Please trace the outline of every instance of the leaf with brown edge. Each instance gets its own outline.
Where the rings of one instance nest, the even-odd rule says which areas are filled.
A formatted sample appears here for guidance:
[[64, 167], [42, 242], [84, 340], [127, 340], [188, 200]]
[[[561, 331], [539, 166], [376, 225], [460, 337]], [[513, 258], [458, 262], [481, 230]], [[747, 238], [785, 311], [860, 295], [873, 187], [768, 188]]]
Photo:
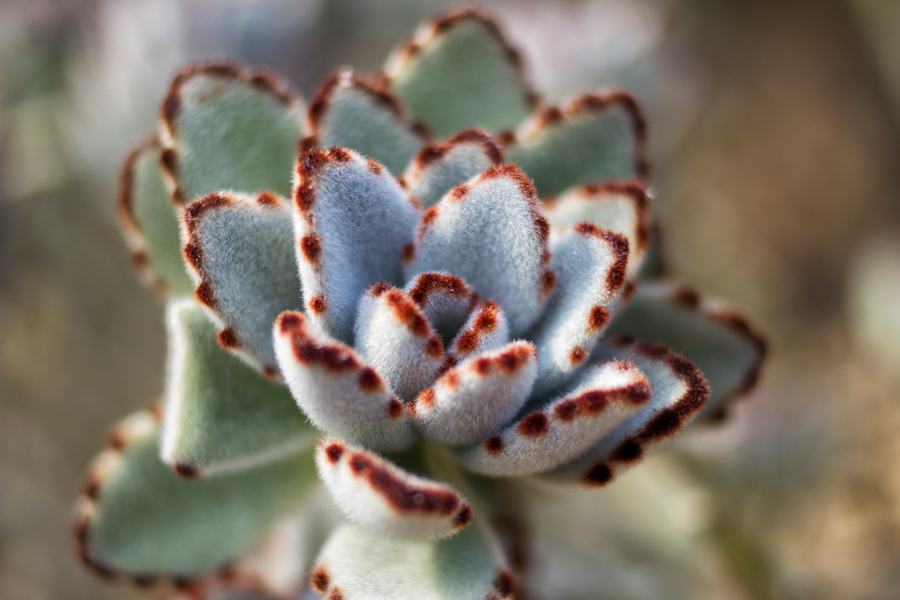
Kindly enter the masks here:
[[284, 312], [276, 320], [274, 334], [276, 351], [283, 376], [297, 404], [318, 428], [328, 433], [365, 446], [382, 450], [402, 450], [415, 441], [411, 422], [400, 401], [393, 395], [380, 375], [351, 348], [322, 334], [300, 312]]
[[286, 197], [290, 189], [291, 170], [298, 144], [303, 134], [303, 108], [299, 96], [285, 83], [265, 72], [253, 71], [232, 63], [210, 63], [191, 66], [178, 73], [172, 82], [161, 109], [162, 163], [174, 201], [184, 204], [219, 189], [254, 194], [267, 189]]
[[402, 105], [388, 90], [380, 88], [366, 81], [350, 70], [342, 70], [325, 81], [310, 104], [307, 121], [309, 133], [303, 144], [306, 149], [314, 147], [326, 148], [334, 146], [352, 149], [383, 164], [391, 173], [400, 174], [425, 140], [422, 134], [409, 124]]
[[474, 524], [452, 537], [433, 542], [403, 540], [368, 532], [352, 524], [346, 524], [335, 531], [322, 549], [312, 573], [327, 573], [327, 587], [319, 590], [324, 598], [350, 600], [420, 600], [426, 598], [436, 600], [513, 600], [518, 590], [518, 581], [512, 573], [493, 533], [484, 526]]
[[553, 468], [577, 457], [639, 410], [650, 398], [651, 386], [644, 374], [631, 362], [613, 360], [589, 366], [569, 386], [569, 391], [554, 400], [538, 407], [529, 402], [516, 421], [501, 432], [470, 446], [456, 451], [460, 461], [467, 469], [477, 473], [497, 477], [515, 477], [529, 475]]
[[75, 531], [78, 550], [83, 561], [97, 572], [114, 577], [119, 576], [146, 583], [158, 577], [186, 580], [218, 571], [249, 550], [274, 524], [299, 505], [316, 481], [315, 470], [309, 453], [300, 453], [256, 468], [209, 478], [191, 480], [180, 477], [167, 465], [160, 461], [160, 420], [158, 412], [137, 413], [119, 424], [110, 435], [110, 446], [97, 457], [88, 470], [83, 493], [76, 506]]
[[746, 316], [722, 301], [704, 298], [694, 290], [684, 285], [671, 282], [639, 284], [630, 301], [617, 312], [608, 329], [609, 337], [627, 336], [643, 341], [658, 343], [677, 349], [701, 370], [709, 383], [710, 396], [698, 419], [715, 420], [725, 415], [731, 403], [752, 391], [759, 377], [768, 349], [766, 337]]
[[439, 335], [445, 340], [452, 340], [459, 329], [465, 322], [478, 299], [478, 294], [460, 277], [442, 272], [421, 272], [407, 283], [405, 291], [408, 295], [421, 309]]
[[230, 192], [214, 192], [192, 203], [183, 212], [183, 254], [196, 283], [195, 296], [208, 310], [220, 326], [219, 341], [226, 348], [270, 378], [277, 378], [278, 374], [272, 338], [272, 325], [280, 312], [302, 307], [302, 292], [296, 268], [290, 207], [284, 199], [266, 191], [255, 196]]
[[162, 436], [162, 460], [178, 470], [203, 476], [249, 468], [296, 453], [312, 446], [319, 433], [309, 425], [284, 385], [268, 380], [222, 348], [217, 338], [217, 329], [201, 306], [188, 298], [170, 302], [167, 314], [169, 349], [164, 426]]
[[120, 177], [118, 196], [118, 212], [124, 235], [132, 256], [132, 263], [144, 280], [156, 290], [177, 295], [189, 293], [193, 287], [180, 252], [180, 220], [178, 207], [172, 203], [163, 177], [159, 158], [160, 146], [155, 135], [136, 145], [126, 158]]
[[370, 162], [352, 150], [333, 148], [327, 150], [312, 150], [301, 155], [297, 162], [294, 189], [294, 228], [297, 241], [297, 258], [309, 318], [325, 332], [343, 342], [350, 343], [359, 299], [366, 287], [373, 283], [384, 282], [398, 286], [403, 284], [403, 248], [411, 242], [420, 211], [396, 180], [386, 169], [372, 169]]
[[631, 345], [602, 347], [594, 354], [633, 362], [645, 375], [651, 386], [651, 397], [643, 406], [612, 431], [596, 442], [587, 452], [565, 464], [536, 476], [543, 479], [576, 483], [591, 486], [607, 485], [616, 475], [638, 463], [651, 454], [698, 415], [710, 393], [709, 387], [701, 372], [692, 362], [659, 344], [636, 343]]
[[354, 523], [366, 530], [395, 538], [421, 540], [442, 538], [456, 533], [466, 527], [471, 520], [472, 508], [463, 496], [449, 485], [411, 473], [385, 458], [362, 448], [333, 438], [324, 438], [316, 448], [316, 463], [320, 477], [339, 509]]
[[451, 12], [420, 28], [410, 40], [397, 48], [385, 64], [385, 79], [408, 108], [413, 118], [424, 121], [439, 138], [460, 130], [473, 127], [496, 131], [513, 127], [526, 116], [533, 106], [535, 96], [526, 80], [520, 55], [510, 44], [494, 19], [475, 9], [464, 9]]
[[452, 355], [457, 360], [500, 348], [509, 342], [509, 327], [506, 317], [498, 304], [491, 300], [483, 300], [474, 308], [468, 320], [454, 339], [451, 348]]
[[479, 440], [500, 429], [512, 419], [527, 400], [537, 372], [537, 358], [534, 346], [529, 342], [517, 340], [498, 349], [471, 356], [449, 370], [431, 387], [425, 390], [407, 407], [424, 436], [440, 444], [463, 445]]
[[487, 134], [481, 130], [469, 129], [455, 134], [442, 143], [429, 144], [422, 148], [408, 167], [403, 176], [409, 192], [420, 201], [423, 207], [427, 208], [437, 203], [449, 190], [479, 174], [488, 168], [503, 163], [503, 154], [498, 144]]
[[507, 160], [518, 165], [533, 179], [539, 195], [545, 197], [554, 196], [569, 188], [586, 183], [644, 178], [648, 173], [646, 122], [636, 100], [626, 92], [613, 92], [606, 94], [585, 94], [575, 99], [563, 108], [545, 107], [536, 112], [517, 132], [514, 140], [506, 144], [504, 149]]

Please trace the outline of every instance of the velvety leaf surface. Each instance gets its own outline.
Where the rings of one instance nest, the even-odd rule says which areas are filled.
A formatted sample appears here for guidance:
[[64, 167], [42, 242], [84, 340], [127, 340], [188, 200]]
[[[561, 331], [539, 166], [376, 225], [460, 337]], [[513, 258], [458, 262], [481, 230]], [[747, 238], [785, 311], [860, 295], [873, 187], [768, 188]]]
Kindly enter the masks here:
[[296, 309], [302, 307], [302, 292], [296, 269], [290, 209], [286, 201], [270, 193], [262, 193], [256, 196], [226, 192], [211, 193], [188, 206], [184, 212], [184, 253], [197, 286], [194, 295], [210, 312], [222, 327], [218, 337], [221, 344], [269, 377], [277, 377], [277, 371], [272, 338], [272, 327], [275, 319], [283, 310]]
[[176, 75], [162, 108], [163, 166], [175, 187], [174, 199], [183, 204], [220, 189], [254, 194], [266, 190], [286, 196], [290, 189], [292, 165], [295, 159], [297, 146], [303, 134], [303, 111], [299, 98], [286, 84], [265, 73], [250, 72], [239, 66], [228, 64], [210, 64], [190, 67]]
[[719, 301], [703, 299], [692, 289], [674, 283], [656, 283], [639, 285], [632, 299], [617, 312], [608, 330], [610, 336], [624, 335], [643, 341], [658, 343], [675, 348], [698, 367], [709, 382], [711, 394], [700, 414], [700, 418], [713, 418], [723, 415], [731, 401], [749, 392], [754, 387], [767, 351], [767, 340], [748, 319], [731, 307]]
[[339, 440], [325, 438], [318, 444], [316, 452], [316, 463], [320, 477], [336, 504], [347, 517], [362, 528], [388, 537], [418, 540], [442, 538], [456, 533], [468, 525], [472, 516], [472, 510], [467, 500], [449, 485], [413, 474], [381, 456], [358, 447], [350, 446]]
[[648, 170], [646, 154], [646, 124], [634, 98], [624, 93], [612, 93], [607, 95], [589, 94], [579, 97], [563, 108], [551, 107], [543, 108], [516, 133], [516, 140], [505, 146], [506, 160], [519, 165], [533, 181], [538, 193], [542, 198], [554, 196], [567, 189], [585, 183], [594, 183], [612, 179], [631, 179], [645, 176]]
[[379, 374], [351, 348], [315, 330], [315, 325], [298, 312], [285, 312], [276, 320], [275, 331], [276, 351], [283, 376], [296, 402], [317, 427], [331, 434], [361, 445], [382, 450], [399, 450], [409, 446], [415, 440], [411, 422], [402, 404], [391, 392]]
[[412, 128], [404, 117], [401, 105], [388, 91], [377, 88], [346, 69], [331, 77], [323, 84], [310, 106], [308, 119], [309, 137], [304, 140], [304, 145], [325, 148], [336, 146], [352, 149], [383, 164], [392, 173], [401, 174], [424, 141], [423, 135]]
[[479, 294], [498, 303], [506, 314], [512, 336], [521, 335], [537, 318], [554, 281], [552, 272], [546, 266], [550, 258], [547, 242], [550, 228], [538, 209], [538, 202], [531, 183], [515, 165], [503, 165], [489, 169], [470, 181], [456, 187], [437, 204], [426, 211], [419, 226], [414, 257], [409, 268], [412, 274], [427, 271], [444, 271], [459, 276]]
[[435, 204], [449, 191], [457, 185], [470, 179], [490, 167], [503, 163], [502, 152], [494, 140], [483, 131], [470, 129], [457, 133], [441, 144], [431, 144], [423, 147], [406, 170], [404, 177], [410, 194], [419, 200], [423, 207], [427, 208]]
[[552, 255], [550, 266], [557, 275], [556, 284], [541, 318], [528, 336], [538, 348], [539, 372], [535, 390], [535, 395], [542, 395], [558, 387], [587, 360], [606, 326], [618, 302], [624, 282], [629, 256], [629, 244], [627, 238], [616, 232], [601, 229], [592, 223], [581, 223], [571, 228], [555, 231], [551, 234], [550, 245]]
[[117, 426], [110, 436], [110, 446], [96, 458], [89, 470], [83, 495], [77, 507], [76, 536], [82, 558], [100, 572], [126, 574], [140, 580], [155, 576], [189, 577], [219, 568], [245, 552], [278, 520], [299, 503], [316, 481], [311, 452], [304, 452], [256, 468], [210, 478], [188, 479], [180, 477], [160, 459], [160, 423], [158, 413], [139, 413]]
[[345, 600], [481, 600], [488, 598], [512, 598], [516, 584], [492, 540], [476, 526], [467, 528], [458, 535], [436, 542], [411, 542], [370, 533], [349, 524], [336, 530], [321, 552], [312, 576], [312, 587], [328, 598], [341, 598]]
[[451, 349], [452, 355], [457, 359], [465, 358], [500, 348], [509, 342], [509, 324], [501, 308], [493, 300], [483, 300], [475, 307], [469, 318], [453, 341]]
[[513, 127], [527, 116], [532, 104], [532, 96], [525, 81], [519, 55], [509, 44], [494, 21], [480, 12], [469, 9], [451, 13], [420, 29], [409, 42], [397, 49], [387, 63], [386, 76], [392, 87], [415, 119], [424, 121], [439, 139], [464, 128], [479, 127], [492, 131]]
[[216, 328], [203, 308], [191, 300], [184, 299], [171, 302], [167, 315], [169, 346], [165, 415], [162, 439], [162, 459], [182, 473], [203, 475], [244, 468], [284, 457], [314, 444], [319, 435], [307, 422], [285, 386], [264, 378], [221, 347], [216, 338]]
[[588, 367], [579, 375], [567, 394], [536, 409], [529, 405], [515, 422], [501, 432], [458, 452], [461, 463], [471, 471], [489, 476], [508, 477], [528, 475], [555, 467], [578, 456], [614, 429], [646, 403], [650, 396], [650, 383], [644, 375], [633, 363], [622, 361], [609, 361]]
[[379, 282], [403, 285], [403, 249], [411, 242], [420, 211], [390, 173], [375, 161], [365, 159], [355, 152], [333, 147], [327, 151], [313, 150], [302, 155], [298, 160], [294, 190], [295, 208], [294, 224], [297, 243], [297, 257], [309, 318], [330, 335], [346, 343], [352, 343], [354, 322], [360, 296], [369, 284]]
[[551, 227], [558, 228], [569, 227], [584, 222], [594, 223], [601, 228], [619, 233], [627, 237], [629, 244], [629, 255], [627, 273], [628, 279], [636, 279], [643, 263], [643, 257], [650, 241], [651, 227], [650, 209], [645, 188], [639, 182], [610, 182], [603, 184], [587, 184], [568, 191], [553, 202], [545, 202], [542, 207]]
[[120, 182], [118, 203], [119, 213], [125, 236], [132, 254], [132, 262], [146, 280], [155, 288], [177, 295], [189, 293], [193, 287], [181, 254], [179, 210], [171, 201], [162, 173], [159, 161], [160, 146], [155, 137], [138, 145], [126, 158]]

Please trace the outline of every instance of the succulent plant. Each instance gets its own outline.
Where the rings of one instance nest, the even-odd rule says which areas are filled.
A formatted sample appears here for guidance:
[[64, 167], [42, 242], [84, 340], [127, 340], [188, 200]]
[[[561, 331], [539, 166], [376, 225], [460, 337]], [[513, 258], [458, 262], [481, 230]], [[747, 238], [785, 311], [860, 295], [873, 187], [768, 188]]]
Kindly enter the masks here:
[[645, 121], [634, 98], [624, 93], [584, 94], [563, 107], [543, 106], [526, 82], [519, 57], [491, 18], [462, 9], [425, 26], [393, 54], [382, 73], [370, 81], [346, 70], [327, 80], [307, 107], [287, 85], [271, 75], [221, 63], [189, 67], [176, 76], [162, 105], [160, 131], [135, 149], [124, 165], [119, 206], [135, 265], [168, 301], [169, 354], [163, 402], [120, 423], [91, 467], [76, 512], [76, 536], [81, 557], [95, 572], [139, 581], [172, 580], [195, 595], [235, 593], [298, 596], [305, 590], [332, 598], [507, 598], [523, 588], [510, 538], [497, 524], [541, 518], [521, 511], [519, 499], [536, 489], [604, 486], [697, 418], [711, 421], [754, 384], [765, 349], [764, 340], [738, 313], [683, 286], [642, 278], [642, 260], [652, 248]]

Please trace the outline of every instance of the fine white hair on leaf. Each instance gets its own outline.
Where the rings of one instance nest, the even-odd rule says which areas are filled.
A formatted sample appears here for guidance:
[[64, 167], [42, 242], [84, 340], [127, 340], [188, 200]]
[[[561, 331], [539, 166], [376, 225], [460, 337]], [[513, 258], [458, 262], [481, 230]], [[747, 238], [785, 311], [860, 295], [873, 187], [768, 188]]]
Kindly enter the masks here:
[[535, 476], [540, 478], [592, 486], [606, 485], [619, 473], [633, 466], [652, 453], [693, 419], [709, 397], [709, 386], [701, 373], [693, 363], [664, 346], [645, 343], [636, 343], [626, 346], [601, 348], [594, 354], [625, 358], [638, 366], [650, 382], [652, 391], [650, 400], [639, 410], [595, 444], [581, 456], [554, 469]]
[[527, 337], [533, 340], [538, 349], [539, 371], [535, 395], [547, 394], [565, 383], [566, 378], [584, 365], [604, 330], [621, 295], [629, 256], [629, 244], [625, 235], [602, 229], [591, 223], [580, 223], [571, 228], [552, 232], [550, 243], [552, 254], [550, 265], [557, 275], [556, 285], [541, 318]]
[[222, 328], [218, 335], [221, 344], [272, 379], [278, 377], [272, 338], [272, 326], [277, 315], [285, 310], [299, 309], [302, 305], [301, 285], [296, 275], [290, 209], [286, 202], [275, 194], [264, 192], [254, 196], [229, 192], [214, 192], [192, 203], [184, 210], [182, 231], [183, 255], [196, 285], [195, 296], [210, 312]]
[[410, 266], [411, 275], [426, 271], [445, 271], [461, 277], [482, 297], [496, 301], [503, 309], [508, 319], [512, 336], [522, 335], [538, 317], [553, 283], [553, 272], [546, 267], [551, 255], [546, 243], [549, 235], [549, 225], [540, 213], [534, 189], [527, 177], [514, 165], [503, 165], [490, 168], [471, 180], [454, 188], [437, 204], [424, 213], [418, 230], [415, 256]]
[[626, 275], [629, 280], [636, 278], [640, 270], [645, 252], [649, 242], [652, 223], [647, 192], [642, 183], [635, 181], [613, 181], [600, 184], [586, 184], [567, 191], [554, 201], [544, 203], [543, 208], [547, 218], [552, 227], [559, 228], [569, 227], [583, 222], [590, 222], [604, 229], [616, 232], [627, 236], [629, 244], [629, 257]]
[[393, 173], [400, 174], [425, 140], [406, 120], [399, 102], [385, 89], [377, 88], [346, 68], [325, 81], [311, 102], [307, 120], [309, 136], [305, 142], [324, 148], [336, 146], [352, 149], [381, 163]]
[[462, 464], [471, 471], [488, 476], [509, 477], [529, 475], [553, 468], [580, 455], [643, 406], [651, 396], [651, 385], [642, 372], [632, 362], [613, 360], [589, 366], [580, 373], [566, 394], [533, 411], [529, 404], [516, 421], [501, 432], [471, 446], [459, 450], [457, 454]]
[[326, 333], [346, 343], [352, 342], [354, 320], [360, 296], [369, 284], [379, 282], [403, 285], [402, 257], [404, 248], [411, 243], [420, 211], [395, 179], [377, 162], [365, 159], [353, 151], [340, 148], [326, 150], [312, 150], [301, 155], [298, 160], [294, 185], [294, 224], [300, 276], [303, 283], [307, 315]]
[[460, 445], [473, 443], [500, 429], [512, 419], [527, 400], [537, 372], [537, 358], [534, 346], [528, 341], [515, 341], [499, 349], [470, 357], [448, 371], [430, 388], [423, 391], [407, 408], [414, 416], [417, 424], [426, 437], [441, 444]]
[[462, 278], [448, 273], [434, 272], [422, 272], [407, 283], [405, 290], [408, 295], [421, 309], [439, 335], [446, 340], [451, 340], [466, 320], [479, 295], [468, 286]]
[[284, 312], [277, 318], [274, 330], [276, 353], [285, 380], [296, 402], [317, 427], [329, 433], [369, 447], [387, 451], [404, 449], [414, 441], [414, 433], [409, 417], [402, 404], [389, 390], [379, 374], [370, 366], [366, 365], [353, 349], [314, 330], [314, 325], [297, 312]]
[[423, 147], [407, 168], [403, 176], [409, 191], [426, 208], [435, 204], [453, 187], [468, 180], [492, 166], [502, 163], [502, 152], [496, 142], [482, 130], [470, 129], [455, 134], [441, 144], [431, 144]]
[[445, 358], [443, 343], [434, 331], [420, 308], [402, 291], [387, 284], [371, 284], [361, 298], [356, 322], [355, 347], [360, 354], [387, 382], [394, 394], [404, 400], [410, 400], [433, 381]]
[[455, 533], [470, 523], [473, 510], [466, 499], [449, 485], [413, 474], [377, 454], [333, 438], [325, 438], [317, 445], [316, 462], [320, 477], [339, 509], [352, 521], [366, 530], [396, 538], [419, 540], [439, 539]]
[[482, 300], [473, 310], [469, 318], [453, 341], [451, 351], [454, 358], [460, 359], [500, 348], [509, 342], [509, 327], [508, 322], [502, 310], [497, 303], [491, 300]]

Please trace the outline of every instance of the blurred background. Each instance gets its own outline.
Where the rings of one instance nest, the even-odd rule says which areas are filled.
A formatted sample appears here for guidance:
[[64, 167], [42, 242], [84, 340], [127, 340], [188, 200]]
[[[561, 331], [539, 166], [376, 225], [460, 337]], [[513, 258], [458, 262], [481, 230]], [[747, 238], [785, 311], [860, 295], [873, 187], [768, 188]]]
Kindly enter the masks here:
[[[649, 112], [657, 212], [662, 223], [669, 274], [745, 309], [771, 336], [771, 356], [759, 388], [718, 427], [694, 430], [670, 450], [626, 477], [604, 506], [609, 521], [631, 523], [610, 534], [610, 586], [596, 598], [893, 599], [900, 597], [900, 75], [900, 3], [889, 0], [510, 0], [482, 3], [499, 17], [525, 55], [537, 88], [552, 101], [589, 87], [630, 87]], [[281, 72], [309, 97], [321, 79], [345, 63], [373, 73], [395, 42], [451, 3], [435, 0], [273, 0], [4, 0], [0, 2], [0, 599], [145, 598], [154, 594], [103, 583], [77, 565], [70, 537], [70, 516], [83, 468], [101, 447], [108, 426], [161, 393], [165, 347], [162, 302], [137, 281], [118, 229], [113, 201], [118, 170], [127, 147], [155, 124], [157, 106], [178, 66], [196, 59], [231, 57]]]

